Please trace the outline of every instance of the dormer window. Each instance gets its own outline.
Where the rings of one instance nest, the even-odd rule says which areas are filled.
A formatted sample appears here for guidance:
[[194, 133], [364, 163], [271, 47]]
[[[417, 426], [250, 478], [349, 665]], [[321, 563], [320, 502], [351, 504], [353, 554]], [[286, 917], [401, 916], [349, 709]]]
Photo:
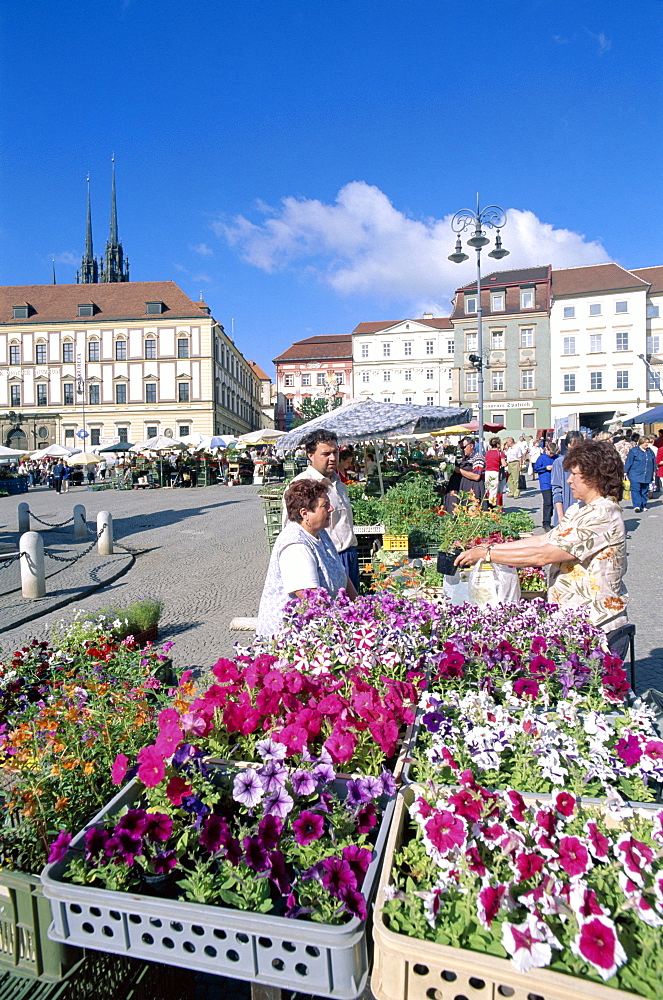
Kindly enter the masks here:
[[25, 304], [17, 305], [13, 306], [13, 319], [17, 320], [24, 319], [29, 319], [29, 314], [30, 308], [28, 304], [24, 303]]
[[78, 317], [90, 317], [94, 315], [95, 308], [94, 303], [88, 302], [90, 303], [78, 303]]
[[162, 314], [165, 310], [165, 304], [160, 300], [158, 301], [150, 301], [146, 302], [146, 313], [149, 315], [158, 315]]

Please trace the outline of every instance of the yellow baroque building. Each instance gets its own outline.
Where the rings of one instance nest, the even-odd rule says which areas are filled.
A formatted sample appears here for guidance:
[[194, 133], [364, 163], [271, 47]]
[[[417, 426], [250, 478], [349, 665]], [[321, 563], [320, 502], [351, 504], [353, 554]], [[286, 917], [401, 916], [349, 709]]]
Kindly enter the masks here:
[[5, 446], [32, 451], [57, 443], [69, 446], [101, 445], [125, 441], [135, 443], [159, 433], [177, 437], [193, 433], [239, 435], [261, 427], [261, 383], [259, 377], [203, 301], [192, 301], [174, 282], [128, 282], [100, 284], [0, 286], [0, 439]]

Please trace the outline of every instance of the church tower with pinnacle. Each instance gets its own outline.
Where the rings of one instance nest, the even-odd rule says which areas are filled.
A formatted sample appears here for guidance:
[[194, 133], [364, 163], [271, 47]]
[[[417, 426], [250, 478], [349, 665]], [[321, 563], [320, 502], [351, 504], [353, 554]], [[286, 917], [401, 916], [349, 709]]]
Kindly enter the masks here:
[[87, 216], [86, 235], [85, 252], [82, 258], [81, 265], [81, 270], [77, 274], [77, 283], [98, 283], [99, 279], [98, 263], [93, 253], [93, 247], [91, 217], [90, 186], [90, 179], [88, 174], [87, 181]]
[[112, 164], [111, 205], [110, 228], [110, 237], [106, 244], [105, 261], [101, 263], [101, 270], [99, 281], [103, 283], [129, 282], [129, 261], [124, 259], [123, 247], [118, 237], [117, 214], [114, 157], [112, 157]]

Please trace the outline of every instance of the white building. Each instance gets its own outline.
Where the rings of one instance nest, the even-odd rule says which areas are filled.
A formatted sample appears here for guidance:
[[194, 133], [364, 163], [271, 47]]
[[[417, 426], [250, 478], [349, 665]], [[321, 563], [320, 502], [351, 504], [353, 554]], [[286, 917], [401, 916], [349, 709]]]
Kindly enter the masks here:
[[613, 263], [598, 265], [558, 270], [552, 272], [552, 301], [550, 318], [551, 420], [569, 417], [569, 428], [589, 428], [596, 432], [607, 429], [610, 423], [624, 416], [632, 416], [646, 407], [650, 397], [647, 368], [639, 356], [647, 352], [647, 312], [651, 282]]
[[649, 392], [648, 403], [653, 407], [663, 402], [663, 354], [663, 266], [656, 266], [639, 269], [634, 269], [632, 273], [650, 284], [647, 301], [646, 325], [646, 357], [652, 370], [648, 372], [648, 388]]
[[400, 321], [365, 322], [358, 325], [352, 335], [353, 369], [353, 398], [370, 398], [380, 401], [421, 405], [448, 405], [452, 395], [452, 377], [454, 357], [453, 327], [449, 318], [435, 318], [430, 313], [419, 319], [408, 319]]

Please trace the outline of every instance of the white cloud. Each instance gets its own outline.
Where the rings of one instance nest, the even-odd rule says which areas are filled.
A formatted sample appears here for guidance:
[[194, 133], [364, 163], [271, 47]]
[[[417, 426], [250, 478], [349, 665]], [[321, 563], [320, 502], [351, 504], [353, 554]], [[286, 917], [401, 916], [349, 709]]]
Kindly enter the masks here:
[[[339, 192], [333, 205], [314, 199], [286, 197], [277, 208], [260, 205], [263, 221], [257, 224], [240, 215], [229, 222], [219, 220], [213, 224], [214, 231], [236, 249], [246, 262], [271, 274], [288, 269], [310, 274], [342, 296], [369, 296], [384, 303], [400, 302], [414, 308], [443, 314], [449, 310], [449, 301], [457, 287], [474, 279], [476, 266], [473, 259], [458, 267], [447, 259], [455, 243], [450, 226], [451, 213], [443, 218], [415, 219], [398, 210], [379, 188], [361, 181], [348, 183]], [[599, 242], [588, 242], [583, 235], [542, 222], [530, 211], [510, 208], [502, 239], [511, 256], [497, 263], [483, 256], [483, 272], [551, 263], [555, 267], [577, 266], [604, 262], [610, 258]]]
[[77, 267], [80, 263], [80, 255], [78, 256], [70, 252], [63, 252], [55, 255], [55, 263], [59, 263], [74, 267]]
[[213, 255], [213, 251], [206, 243], [202, 242], [196, 245], [190, 245], [189, 249], [198, 254], [202, 256], [209, 256]]

